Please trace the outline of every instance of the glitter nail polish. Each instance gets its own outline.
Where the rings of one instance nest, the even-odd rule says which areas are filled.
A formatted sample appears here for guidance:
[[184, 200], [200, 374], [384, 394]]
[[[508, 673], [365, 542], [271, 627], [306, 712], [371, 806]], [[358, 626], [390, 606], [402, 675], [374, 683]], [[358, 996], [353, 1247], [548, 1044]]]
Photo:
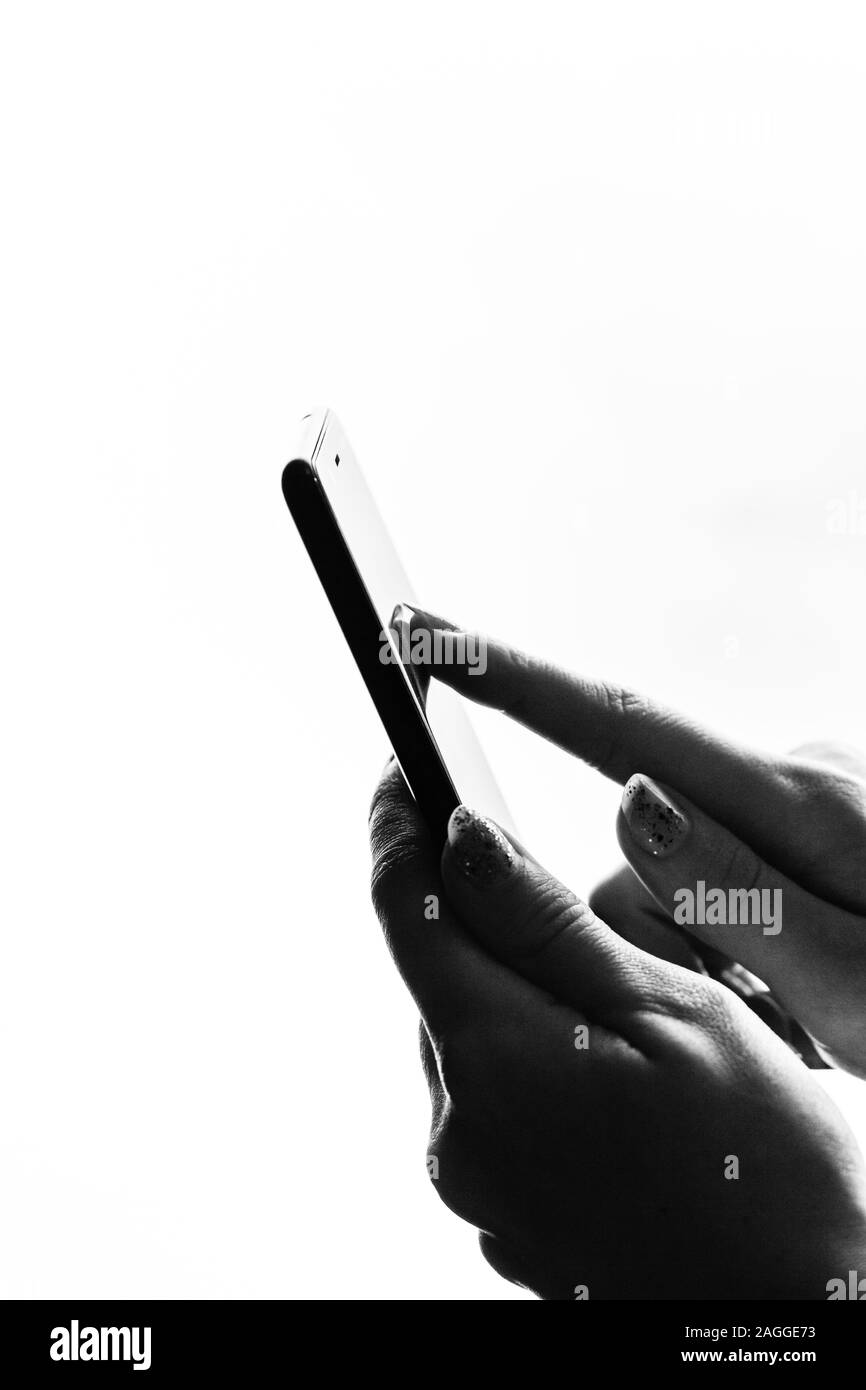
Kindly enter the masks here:
[[662, 857], [674, 852], [690, 828], [687, 818], [655, 783], [640, 773], [630, 778], [624, 789], [622, 799], [622, 810], [633, 839], [645, 851], [656, 857]]
[[448, 827], [448, 839], [461, 872], [477, 886], [493, 885], [505, 879], [513, 870], [516, 860], [515, 851], [495, 824], [464, 806], [459, 806], [451, 815]]

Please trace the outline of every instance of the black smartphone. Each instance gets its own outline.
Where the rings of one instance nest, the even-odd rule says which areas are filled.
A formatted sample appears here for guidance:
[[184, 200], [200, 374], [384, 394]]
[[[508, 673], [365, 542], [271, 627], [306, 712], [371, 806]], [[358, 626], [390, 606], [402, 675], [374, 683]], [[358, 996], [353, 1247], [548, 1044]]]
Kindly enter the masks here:
[[304, 417], [298, 451], [282, 472], [283, 495], [324, 590], [376, 708], [409, 787], [434, 835], [444, 840], [449, 815], [460, 802], [478, 807], [512, 832], [512, 821], [462, 701], [451, 689], [434, 680], [427, 690], [407, 657], [408, 645], [394, 617], [401, 605], [414, 605], [415, 599], [406, 574], [339, 421], [327, 408]]

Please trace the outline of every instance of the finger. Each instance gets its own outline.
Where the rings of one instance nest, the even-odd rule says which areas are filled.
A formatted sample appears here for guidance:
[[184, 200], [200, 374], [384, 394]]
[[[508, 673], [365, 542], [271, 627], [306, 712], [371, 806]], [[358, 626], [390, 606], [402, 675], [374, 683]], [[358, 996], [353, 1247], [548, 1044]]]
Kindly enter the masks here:
[[765, 984], [724, 952], [688, 933], [686, 928], [674, 924], [668, 911], [661, 907], [627, 862], [595, 889], [589, 899], [592, 909], [627, 940], [658, 957], [693, 970], [723, 984], [739, 998], [799, 1055], [809, 1068], [818, 1069], [826, 1067], [807, 1034], [794, 1018], [779, 1005]]
[[866, 782], [866, 755], [856, 747], [830, 740], [817, 740], [800, 745], [791, 752], [791, 758], [802, 762], [830, 768]]
[[[413, 608], [412, 626], [452, 634], [451, 649], [443, 646], [430, 670], [435, 677], [474, 701], [502, 711], [623, 785], [636, 768], [677, 790], [754, 847], [765, 858], [815, 892], [854, 909], [861, 905], [863, 894], [840, 880], [830, 856], [842, 841], [866, 848], [866, 797], [851, 760], [843, 771], [837, 758], [834, 768], [808, 757], [777, 758], [731, 742], [675, 712], [621, 686], [567, 672], [496, 641], [463, 632], [444, 618]], [[471, 651], [480, 659], [473, 661], [453, 659]], [[463, 646], [455, 645], [454, 634], [463, 635]]]
[[838, 974], [827, 966], [840, 959], [862, 935], [863, 925], [855, 915], [830, 907], [765, 862], [752, 848], [701, 810], [639, 773], [626, 785], [617, 824], [619, 842], [633, 870], [675, 923], [741, 963], [771, 986], [779, 1001], [811, 1031], [821, 1032], [838, 990]]
[[430, 668], [412, 659], [411, 645], [411, 629], [413, 610], [403, 603], [398, 603], [392, 613], [389, 625], [400, 660], [414, 685], [422, 706], [426, 706], [426, 702], [430, 679]]
[[671, 975], [683, 973], [621, 939], [579, 899], [523, 852], [491, 821], [462, 806], [456, 809], [449, 820], [448, 841], [442, 853], [442, 877], [450, 904], [481, 945], [510, 968], [581, 1013], [629, 1037], [628, 1016], [644, 1006], [658, 1008], [671, 993]]
[[370, 833], [373, 862], [372, 895], [391, 952], [434, 1040], [468, 1022], [525, 1003], [526, 987], [486, 953], [464, 929], [449, 908], [442, 887], [437, 849], [397, 764], [393, 759], [385, 769], [376, 791], [370, 812]]
[[443, 646], [440, 651], [431, 643], [431, 674], [477, 703], [498, 709], [623, 784], [637, 765], [656, 776], [664, 769], [668, 780], [689, 795], [689, 786], [697, 795], [710, 779], [723, 793], [732, 771], [750, 770], [744, 753], [672, 711], [612, 683], [590, 680], [487, 637], [466, 633], [444, 618], [403, 605], [403, 611], [412, 613], [411, 632], [422, 626], [435, 633], [462, 634], [483, 645], [484, 659], [474, 665], [459, 659], [460, 648]]
[[674, 925], [669, 914], [661, 908], [628, 864], [624, 864], [592, 891], [588, 899], [591, 909], [622, 938], [658, 958], [700, 973], [706, 973], [693, 941], [679, 928]]

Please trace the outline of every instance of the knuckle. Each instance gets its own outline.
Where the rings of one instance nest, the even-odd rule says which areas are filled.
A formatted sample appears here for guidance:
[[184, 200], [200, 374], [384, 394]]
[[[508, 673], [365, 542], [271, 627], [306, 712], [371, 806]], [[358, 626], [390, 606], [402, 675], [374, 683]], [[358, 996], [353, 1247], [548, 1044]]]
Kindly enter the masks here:
[[601, 682], [596, 687], [597, 702], [607, 717], [603, 722], [608, 733], [592, 760], [597, 769], [604, 775], [614, 766], [619, 749], [624, 725], [642, 721], [648, 714], [649, 706], [645, 697], [627, 688], [611, 682]]
[[854, 750], [833, 754], [825, 750], [813, 752], [814, 744], [786, 761], [777, 768], [775, 775], [781, 785], [795, 817], [808, 815], [813, 824], [835, 823], [839, 818], [851, 816], [861, 825], [866, 821], [866, 783], [863, 778], [861, 756]]
[[535, 901], [530, 932], [515, 942], [513, 950], [519, 964], [528, 963], [549, 950], [561, 937], [590, 930], [596, 922], [595, 913], [589, 904], [575, 897], [573, 893], [555, 880], [549, 880], [541, 889]]
[[601, 693], [608, 712], [613, 718], [629, 719], [640, 718], [647, 712], [647, 703], [644, 697], [634, 691], [610, 682], [603, 682], [601, 686]]
[[810, 741], [794, 748], [784, 763], [782, 774], [808, 784], [826, 778], [828, 772], [846, 775], [861, 780], [866, 776], [866, 753], [858, 747], [835, 740], [827, 739]]
[[774, 866], [800, 883], [804, 888], [859, 913], [866, 910], [866, 879], [853, 867], [862, 863], [866, 852], [866, 767], [856, 750], [846, 750], [843, 758], [835, 745], [818, 748], [811, 746], [786, 761], [776, 772], [777, 786], [781, 788], [780, 804], [787, 838], [785, 846], [772, 858]]

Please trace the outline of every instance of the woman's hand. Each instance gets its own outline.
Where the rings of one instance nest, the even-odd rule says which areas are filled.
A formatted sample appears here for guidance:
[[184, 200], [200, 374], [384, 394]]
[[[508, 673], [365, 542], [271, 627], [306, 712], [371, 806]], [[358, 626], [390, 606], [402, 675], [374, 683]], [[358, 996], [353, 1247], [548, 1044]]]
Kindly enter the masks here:
[[453, 814], [441, 860], [394, 761], [382, 777], [371, 811], [374, 900], [394, 958], [422, 1013], [422, 1046], [434, 1110], [428, 1169], [444, 1202], [480, 1230], [484, 1255], [501, 1274], [547, 1298], [825, 1298], [828, 1281], [866, 1267], [866, 1178], [854, 1139], [830, 1100], [786, 1047], [723, 986], [633, 947], [495, 827], [461, 808]]
[[[671, 922], [756, 973], [814, 1039], [822, 1055], [857, 1075], [866, 1076], [866, 761], [858, 753], [827, 744], [810, 745], [787, 757], [775, 757], [727, 742], [674, 713], [621, 688], [584, 679], [487, 640], [485, 674], [456, 665], [435, 665], [432, 674], [477, 702], [498, 708], [625, 786], [617, 836], [628, 863], [664, 915], [661, 922], [645, 911], [647, 896], [620, 876], [591, 898], [597, 910], [616, 912], [625, 935], [686, 964], [691, 953], [688, 939], [663, 927]], [[415, 610], [412, 624], [457, 632], [448, 622]], [[707, 899], [712, 889], [720, 893], [712, 905]]]

